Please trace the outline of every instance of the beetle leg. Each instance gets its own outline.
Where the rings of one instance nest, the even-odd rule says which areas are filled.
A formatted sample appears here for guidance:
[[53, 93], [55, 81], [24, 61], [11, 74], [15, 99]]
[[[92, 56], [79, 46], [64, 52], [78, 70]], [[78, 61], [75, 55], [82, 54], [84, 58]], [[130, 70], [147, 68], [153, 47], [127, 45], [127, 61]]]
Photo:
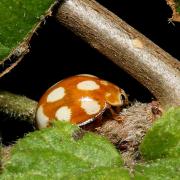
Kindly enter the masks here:
[[120, 115], [121, 107], [120, 106], [116, 107], [111, 107], [113, 106], [109, 107], [109, 109], [113, 119], [120, 122], [124, 120], [125, 118], [125, 116], [121, 114]]

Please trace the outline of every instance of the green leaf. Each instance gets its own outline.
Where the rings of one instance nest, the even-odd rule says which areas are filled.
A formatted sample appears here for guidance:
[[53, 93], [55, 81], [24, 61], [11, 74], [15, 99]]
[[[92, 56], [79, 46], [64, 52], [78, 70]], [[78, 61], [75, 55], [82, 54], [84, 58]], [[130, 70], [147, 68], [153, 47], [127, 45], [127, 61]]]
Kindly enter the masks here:
[[138, 165], [136, 165], [135, 170], [135, 179], [140, 180], [171, 180], [171, 179], [175, 180], [179, 180], [180, 174], [180, 133], [179, 135], [180, 129], [180, 107], [176, 108], [172, 108], [167, 111], [160, 119], [156, 121], [152, 127], [146, 135], [140, 147], [140, 150], [142, 154], [144, 159], [149, 161], [147, 161]]
[[2, 44], [1, 43], [0, 41], [0, 60], [7, 56], [8, 56], [8, 55], [10, 51], [10, 49]]
[[119, 177], [121, 172], [121, 176], [125, 179], [129, 178], [129, 174], [127, 170], [121, 168], [123, 163], [119, 154], [112, 144], [108, 142], [105, 138], [99, 136], [92, 133], [86, 133], [75, 126], [66, 123], [60, 122], [55, 122], [54, 127], [45, 129], [28, 134], [25, 138], [22, 139], [17, 142], [12, 150], [10, 159], [5, 163], [5, 168], [1, 177], [3, 179], [21, 179], [57, 179], [61, 178], [70, 179], [73, 177], [75, 179], [78, 177], [84, 179], [85, 176], [89, 177], [94, 173], [94, 178], [96, 177], [100, 179], [108, 175], [109, 171], [112, 176]]
[[78, 174], [78, 173], [74, 175], [75, 174], [70, 173], [66, 176], [59, 176], [59, 174], [57, 173], [51, 172], [52, 174], [46, 172], [46, 173], [36, 172], [32, 172], [13, 174], [7, 174], [2, 176], [1, 179], [4, 180], [27, 180], [55, 180], [59, 179], [68, 180], [107, 180], [118, 180], [116, 179], [124, 180], [128, 180], [132, 179], [130, 178], [128, 170], [121, 168], [112, 168], [102, 167], [100, 168], [95, 168], [91, 170], [87, 171], [83, 173]]
[[151, 162], [141, 165], [136, 166], [135, 179], [140, 180], [173, 180], [179, 180], [180, 174], [180, 158], [175, 158], [177, 159], [171, 158], [167, 159], [160, 159], [150, 163]]
[[8, 54], [18, 45], [25, 39], [23, 38], [27, 38], [30, 33], [40, 20], [42, 15], [45, 15], [46, 11], [50, 8], [51, 4], [55, 2], [55, 0], [1, 0], [0, 3], [0, 61], [7, 57]]
[[144, 139], [140, 147], [140, 150], [143, 156], [146, 160], [153, 160], [158, 158], [173, 157], [180, 157], [180, 107], [176, 108], [172, 108], [167, 111], [160, 119], [156, 121], [152, 127], [148, 132], [144, 138]]
[[116, 179], [125, 180], [130, 180], [130, 178], [128, 170], [127, 170], [123, 168], [115, 168], [99, 167], [101, 168], [96, 168], [91, 170], [87, 172], [82, 174], [83, 175], [70, 176], [72, 177], [68, 176], [63, 179], [81, 180], [87, 180], [94, 179], [94, 180], [98, 179], [103, 180], [103, 179], [105, 180], [109, 179], [107, 180], [118, 180]]

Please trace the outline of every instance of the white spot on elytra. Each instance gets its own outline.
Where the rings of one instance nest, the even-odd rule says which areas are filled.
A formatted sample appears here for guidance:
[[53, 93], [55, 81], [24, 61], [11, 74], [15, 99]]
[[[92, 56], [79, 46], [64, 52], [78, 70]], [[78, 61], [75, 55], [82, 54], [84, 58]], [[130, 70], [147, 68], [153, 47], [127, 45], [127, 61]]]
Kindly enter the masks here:
[[72, 114], [70, 107], [69, 109], [68, 106], [64, 106], [62, 107], [61, 107], [57, 110], [55, 115], [58, 120], [66, 121], [70, 121], [71, 117], [71, 113]]
[[81, 99], [81, 108], [89, 115], [97, 114], [100, 110], [101, 108], [97, 101], [94, 100], [88, 97], [85, 97]]
[[54, 102], [61, 99], [65, 96], [65, 89], [62, 87], [58, 87], [60, 88], [57, 88], [50, 92], [48, 96], [47, 97], [47, 102]]
[[85, 80], [87, 81], [83, 81], [77, 84], [77, 88], [81, 90], [95, 90], [100, 88], [100, 87], [95, 81], [89, 80]]
[[43, 108], [44, 107], [40, 106], [39, 107], [36, 114], [36, 118], [37, 124], [39, 129], [44, 128], [48, 126], [49, 119], [44, 113]]
[[101, 80], [100, 83], [106, 86], [109, 84], [107, 81], [103, 80]]

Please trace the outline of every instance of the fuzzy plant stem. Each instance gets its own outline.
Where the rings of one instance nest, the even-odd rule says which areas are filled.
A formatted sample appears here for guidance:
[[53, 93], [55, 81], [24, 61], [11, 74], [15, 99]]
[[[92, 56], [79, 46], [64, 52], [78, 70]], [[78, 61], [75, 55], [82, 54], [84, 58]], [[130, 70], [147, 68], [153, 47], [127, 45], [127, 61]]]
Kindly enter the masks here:
[[0, 90], [0, 114], [5, 118], [1, 119], [0, 120], [1, 121], [3, 121], [3, 119], [16, 120], [24, 121], [29, 123], [33, 125], [34, 123], [36, 107], [37, 107], [37, 102], [30, 99], [24, 96], [17, 95], [9, 92]]
[[61, 2], [60, 6], [57, 11], [56, 16], [59, 22], [65, 26], [88, 43], [94, 48], [107, 57], [120, 67], [127, 72], [136, 79], [142, 84], [149, 89], [165, 109], [169, 106], [180, 106], [180, 62], [167, 53], [125, 22], [102, 6], [94, 0], [65, 0]]

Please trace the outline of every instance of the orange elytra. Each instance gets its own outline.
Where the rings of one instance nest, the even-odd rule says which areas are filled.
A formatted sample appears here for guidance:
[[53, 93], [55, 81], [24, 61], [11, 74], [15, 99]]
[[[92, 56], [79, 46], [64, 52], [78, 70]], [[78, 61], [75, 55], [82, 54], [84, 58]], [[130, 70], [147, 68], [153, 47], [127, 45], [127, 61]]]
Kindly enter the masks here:
[[82, 126], [94, 121], [97, 117], [101, 116], [106, 109], [112, 107], [120, 107], [126, 103], [127, 103], [127, 96], [124, 91], [114, 84], [107, 81], [101, 79], [95, 76], [87, 74], [79, 74], [81, 75], [76, 75], [62, 80], [57, 83], [48, 89], [41, 98], [38, 104], [36, 115], [36, 124], [39, 129], [44, 128], [49, 126], [51, 121], [55, 119], [65, 121], [71, 122], [72, 124], [76, 124]]

